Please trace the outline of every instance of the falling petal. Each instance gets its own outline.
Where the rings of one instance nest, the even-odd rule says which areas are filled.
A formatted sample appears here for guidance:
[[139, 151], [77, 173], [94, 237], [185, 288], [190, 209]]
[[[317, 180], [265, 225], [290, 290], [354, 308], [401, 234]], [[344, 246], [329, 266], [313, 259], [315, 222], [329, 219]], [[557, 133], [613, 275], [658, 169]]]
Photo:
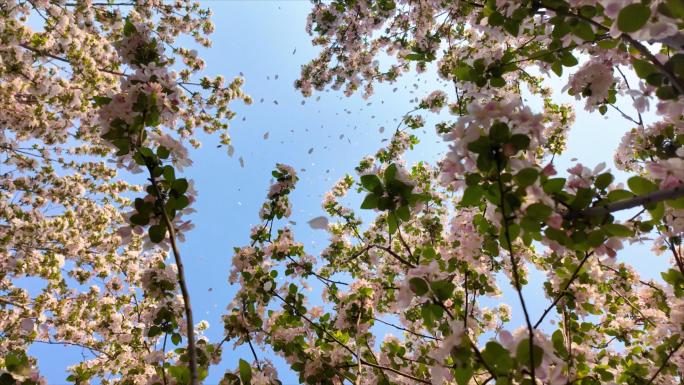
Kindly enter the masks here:
[[323, 216], [319, 216], [310, 220], [307, 222], [312, 229], [320, 229], [324, 230], [328, 228], [328, 226], [329, 222], [327, 218]]

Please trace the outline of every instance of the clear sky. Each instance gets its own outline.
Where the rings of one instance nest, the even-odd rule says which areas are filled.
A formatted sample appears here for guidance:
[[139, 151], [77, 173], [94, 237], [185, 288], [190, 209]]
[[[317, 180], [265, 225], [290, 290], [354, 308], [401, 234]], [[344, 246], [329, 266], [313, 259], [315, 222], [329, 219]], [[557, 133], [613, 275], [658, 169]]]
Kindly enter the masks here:
[[[325, 232], [312, 230], [305, 224], [307, 220], [323, 214], [320, 204], [324, 192], [345, 173], [350, 173], [363, 156], [374, 153], [391, 134], [401, 116], [416, 105], [409, 100], [422, 97], [440, 85], [433, 78], [408, 76], [396, 84], [378, 87], [375, 95], [366, 101], [358, 94], [346, 99], [339, 91], [316, 93], [306, 100], [292, 87], [301, 66], [317, 53], [304, 29], [310, 2], [303, 1], [206, 1], [202, 3], [213, 10], [216, 29], [213, 48], [199, 51], [206, 61], [208, 74], [223, 74], [229, 79], [243, 72], [245, 79], [245, 89], [256, 102], [250, 106], [233, 105], [238, 114], [233, 121], [231, 132], [236, 153], [231, 159], [224, 148], [217, 148], [217, 138], [206, 136], [203, 148], [193, 153], [194, 166], [185, 170], [185, 175], [194, 179], [199, 195], [193, 220], [196, 226], [181, 245], [196, 321], [206, 319], [211, 326], [207, 334], [212, 342], [220, 340], [223, 334], [221, 317], [234, 292], [227, 282], [233, 247], [247, 245], [250, 227], [258, 222], [258, 212], [270, 183], [270, 172], [276, 163], [288, 163], [300, 171], [300, 181], [292, 198], [295, 237], [314, 255], [323, 248], [327, 239]], [[557, 168], [562, 175], [573, 157], [590, 167], [604, 161], [613, 169], [612, 157], [623, 132], [631, 126], [611, 111], [606, 119], [584, 113], [580, 104], [577, 109], [577, 121], [570, 137], [567, 153], [557, 161]], [[49, 345], [32, 346], [31, 353], [39, 358], [39, 366], [51, 385], [66, 383], [65, 367], [89, 356], [78, 348]], [[624, 254], [629, 261], [638, 264], [647, 278], [658, 277], [667, 262], [666, 257], [655, 257], [646, 246], [634, 246]], [[425, 133], [420, 133], [423, 142], [408, 156], [408, 162], [420, 159], [436, 161], [446, 147], [436, 135], [429, 118]], [[222, 365], [212, 368], [207, 384], [216, 384], [226, 368], [235, 369], [239, 357], [252, 361], [247, 350], [232, 351], [227, 344]], [[536, 279], [524, 292], [534, 300], [530, 312], [539, 315], [548, 302], [541, 293], [541, 279]], [[264, 351], [263, 356], [274, 359], [285, 385], [296, 384], [298, 380], [281, 361]], [[516, 298], [506, 291], [502, 299], [513, 306], [514, 323], [522, 323]], [[557, 79], [551, 82], [559, 94], [563, 83]], [[315, 285], [311, 297], [320, 299]], [[565, 94], [562, 100], [574, 100]], [[244, 168], [239, 161], [240, 156], [244, 161]]]

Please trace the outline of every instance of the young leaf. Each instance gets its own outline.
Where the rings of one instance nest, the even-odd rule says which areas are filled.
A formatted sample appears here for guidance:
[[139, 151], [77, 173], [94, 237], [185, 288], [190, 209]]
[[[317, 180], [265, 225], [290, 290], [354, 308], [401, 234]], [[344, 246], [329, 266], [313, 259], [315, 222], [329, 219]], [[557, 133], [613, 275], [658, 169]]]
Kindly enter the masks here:
[[248, 362], [240, 358], [239, 363], [239, 374], [243, 385], [247, 385], [251, 384], [252, 375], [252, 371], [251, 366]]
[[642, 28], [650, 18], [651, 14], [650, 8], [640, 3], [633, 3], [623, 8], [618, 15], [617, 22], [617, 26], [620, 31], [628, 33], [635, 32]]

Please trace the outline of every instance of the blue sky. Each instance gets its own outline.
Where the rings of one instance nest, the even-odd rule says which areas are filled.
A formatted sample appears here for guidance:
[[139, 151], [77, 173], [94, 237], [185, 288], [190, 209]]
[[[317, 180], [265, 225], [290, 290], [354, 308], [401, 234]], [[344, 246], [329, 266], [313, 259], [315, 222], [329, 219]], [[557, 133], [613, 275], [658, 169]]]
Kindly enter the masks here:
[[[293, 86], [301, 65], [314, 57], [316, 53], [305, 30], [306, 17], [311, 5], [308, 1], [206, 1], [202, 4], [213, 9], [216, 32], [213, 36], [214, 47], [200, 52], [207, 62], [207, 74], [224, 74], [229, 79], [242, 72], [245, 78], [245, 89], [255, 100], [251, 106], [233, 105], [238, 114], [233, 121], [231, 131], [235, 153], [231, 159], [224, 148], [217, 148], [217, 137], [204, 137], [204, 147], [193, 153], [194, 166], [185, 170], [185, 175], [194, 179], [199, 195], [193, 220], [196, 226], [181, 245], [196, 321], [206, 319], [211, 326], [207, 334], [213, 342], [221, 340], [223, 332], [220, 318], [234, 291], [227, 283], [233, 247], [248, 244], [249, 228], [258, 222], [258, 212], [270, 183], [270, 172], [276, 163], [288, 163], [300, 171], [300, 181], [292, 197], [295, 237], [306, 246], [308, 252], [314, 254], [326, 245], [326, 232], [310, 230], [305, 221], [323, 214], [320, 204], [324, 192], [345, 173], [350, 173], [363, 156], [374, 153], [391, 134], [400, 117], [416, 105], [408, 100], [423, 96], [440, 85], [427, 74], [425, 78], [405, 77], [397, 84], [378, 87], [376, 94], [366, 101], [358, 94], [346, 99], [339, 91], [317, 93], [305, 100]], [[606, 119], [584, 113], [580, 104], [577, 113], [577, 121], [569, 140], [567, 153], [558, 160], [557, 167], [561, 175], [575, 157], [590, 167], [604, 161], [612, 168], [612, 155], [623, 133], [630, 125], [611, 111]], [[39, 366], [51, 384], [65, 383], [66, 373], [63, 368], [82, 359], [81, 349], [52, 345], [38, 345], [30, 351], [39, 358]], [[647, 246], [635, 246], [623, 254], [642, 268], [646, 277], [656, 277], [666, 264], [666, 257], [654, 257]], [[445, 148], [429, 123], [415, 152], [408, 155], [409, 162], [421, 159], [436, 160]], [[207, 384], [215, 384], [226, 368], [235, 368], [239, 357], [250, 359], [248, 351], [243, 349], [233, 352], [227, 344], [222, 364], [212, 369]], [[531, 303], [531, 312], [538, 315], [549, 302], [534, 290], [540, 290], [542, 281], [538, 279], [524, 291], [539, 301]], [[295, 384], [298, 380], [279, 360], [275, 359], [284, 385]], [[507, 291], [503, 297], [514, 308], [514, 324], [523, 322], [515, 298]], [[561, 90], [563, 83], [557, 79], [551, 81], [555, 90]], [[241, 156], [245, 162], [243, 168], [238, 161]], [[315, 288], [311, 297], [319, 298]], [[572, 101], [571, 97], [564, 95], [563, 100]], [[380, 127], [388, 128], [383, 134]]]

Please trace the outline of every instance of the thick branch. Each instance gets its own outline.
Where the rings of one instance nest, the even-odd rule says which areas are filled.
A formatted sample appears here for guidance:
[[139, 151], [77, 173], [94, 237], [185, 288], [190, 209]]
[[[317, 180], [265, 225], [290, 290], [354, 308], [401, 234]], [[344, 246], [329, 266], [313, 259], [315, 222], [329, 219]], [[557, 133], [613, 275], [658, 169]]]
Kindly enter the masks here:
[[684, 184], [676, 187], [668, 189], [656, 191], [652, 193], [634, 197], [607, 204], [591, 207], [580, 211], [570, 212], [565, 215], [565, 219], [574, 219], [606, 215], [610, 213], [652, 203], [657, 203], [662, 201], [676, 199], [684, 196]]

